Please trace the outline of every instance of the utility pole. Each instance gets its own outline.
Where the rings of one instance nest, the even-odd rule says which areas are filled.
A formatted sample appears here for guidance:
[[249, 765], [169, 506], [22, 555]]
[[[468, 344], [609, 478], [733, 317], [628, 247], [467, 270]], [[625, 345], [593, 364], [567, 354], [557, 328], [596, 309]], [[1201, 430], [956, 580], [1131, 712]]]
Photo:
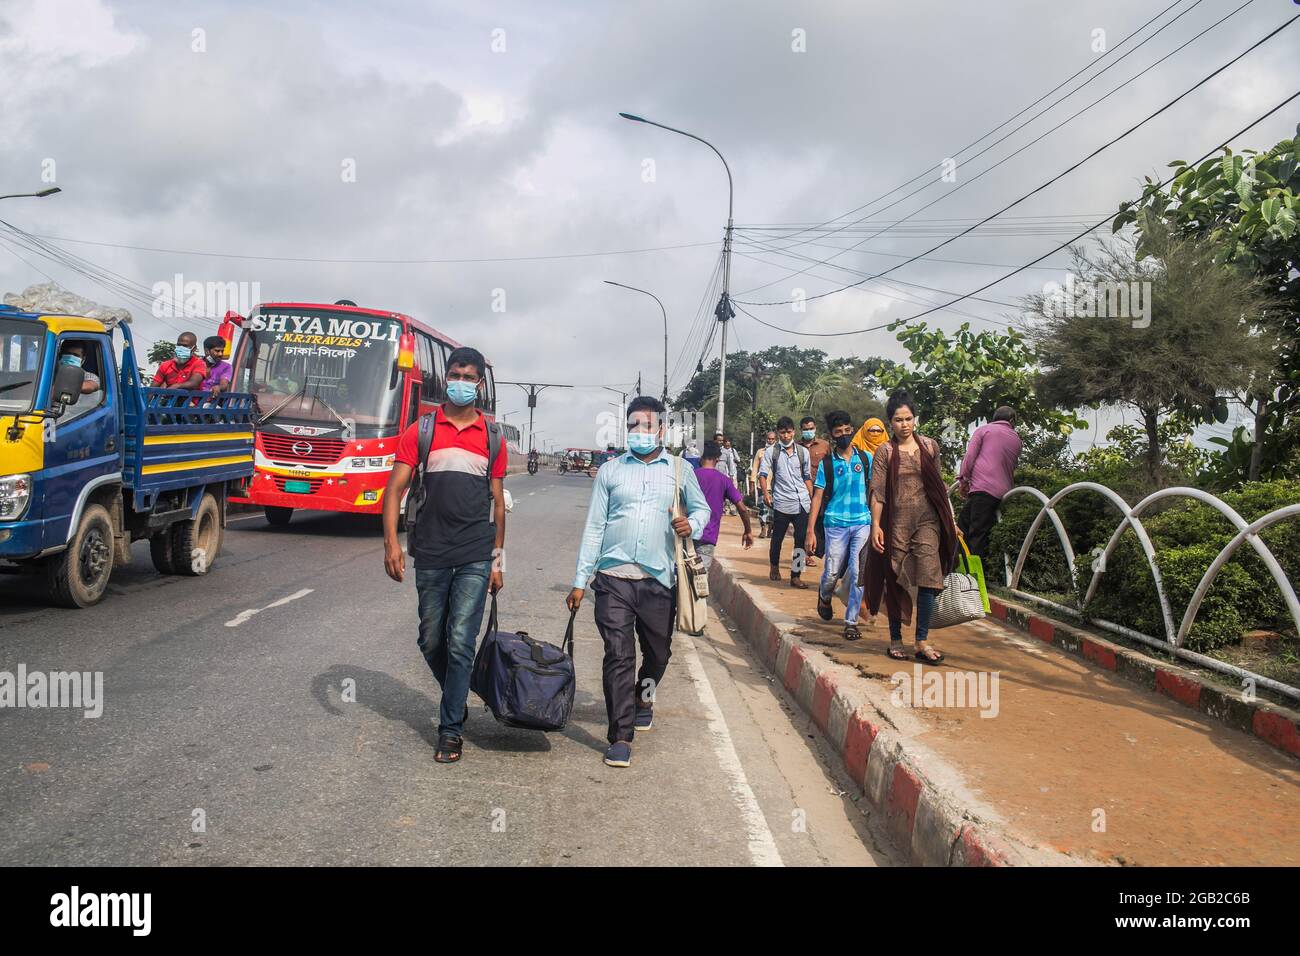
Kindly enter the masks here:
[[[620, 447], [626, 449], [627, 445], [626, 432], [626, 422], [627, 410], [626, 393], [617, 388], [602, 385], [602, 389], [610, 391], [620, 396], [619, 414], [620, 418], [619, 432], [620, 440]], [[638, 387], [639, 385], [639, 375], [638, 377]]]
[[516, 385], [522, 388], [527, 395], [527, 405], [529, 412], [529, 452], [533, 451], [533, 428], [534, 412], [537, 402], [537, 395], [547, 387], [571, 388], [575, 386], [565, 384], [543, 383], [511, 382], [502, 381], [497, 384]]

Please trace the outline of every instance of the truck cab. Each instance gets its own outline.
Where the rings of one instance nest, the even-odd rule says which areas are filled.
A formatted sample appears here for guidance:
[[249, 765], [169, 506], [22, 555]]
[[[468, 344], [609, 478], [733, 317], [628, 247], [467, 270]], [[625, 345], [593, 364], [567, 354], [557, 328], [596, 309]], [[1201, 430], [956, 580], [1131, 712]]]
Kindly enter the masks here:
[[[204, 574], [219, 552], [228, 488], [253, 473], [252, 401], [251, 396], [144, 387], [129, 326], [110, 329], [94, 318], [31, 313], [0, 305], [0, 570], [42, 574], [54, 603], [85, 608], [103, 598], [114, 564], [130, 563], [130, 543], [148, 537], [154, 565], [165, 574]], [[122, 337], [122, 362], [119, 370], [113, 340], [115, 330]]]

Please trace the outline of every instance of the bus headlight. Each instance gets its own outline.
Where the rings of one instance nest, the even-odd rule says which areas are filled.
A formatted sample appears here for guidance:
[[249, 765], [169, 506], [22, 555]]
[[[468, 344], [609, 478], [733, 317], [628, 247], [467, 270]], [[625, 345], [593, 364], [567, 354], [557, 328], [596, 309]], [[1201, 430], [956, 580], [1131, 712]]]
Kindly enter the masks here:
[[31, 487], [31, 476], [27, 474], [16, 474], [0, 477], [0, 520], [16, 520], [24, 514], [29, 504]]

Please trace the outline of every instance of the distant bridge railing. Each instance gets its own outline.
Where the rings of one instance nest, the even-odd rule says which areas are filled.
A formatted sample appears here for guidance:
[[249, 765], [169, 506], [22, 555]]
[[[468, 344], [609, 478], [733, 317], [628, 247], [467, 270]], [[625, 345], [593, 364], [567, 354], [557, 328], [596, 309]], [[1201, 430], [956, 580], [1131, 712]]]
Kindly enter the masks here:
[[[1293, 586], [1267, 544], [1258, 536], [1263, 530], [1282, 520], [1300, 515], [1300, 503], [1284, 506], [1249, 523], [1221, 499], [1197, 488], [1177, 487], [1157, 490], [1131, 507], [1116, 491], [1098, 483], [1084, 481], [1070, 484], [1049, 497], [1037, 488], [1019, 485], [1008, 492], [1002, 502], [1016, 495], [1028, 495], [1038, 500], [1041, 506], [1027, 531], [1013, 568], [1004, 556], [1007, 590], [1018, 596], [1082, 619], [1095, 595], [1107, 563], [1126, 528], [1132, 527], [1152, 573], [1165, 632], [1164, 640], [1100, 618], [1088, 618], [1089, 622], [1102, 628], [1167, 651], [1176, 656], [1300, 700], [1300, 689], [1228, 663], [1185, 649], [1184, 644], [1204, 598], [1221, 570], [1243, 544], [1249, 544], [1269, 571], [1281, 593], [1298, 631], [1300, 631], [1300, 604]], [[1101, 554], [1093, 561], [1091, 578], [1083, 600], [1071, 608], [1020, 590], [1020, 579], [1032, 544], [1045, 519], [1052, 523], [1065, 556], [1075, 594], [1078, 590], [1075, 550], [1055, 507], [1065, 498], [1079, 490], [1099, 493], [1119, 510], [1121, 517]], [[1154, 503], [1171, 498], [1191, 498], [1213, 507], [1236, 528], [1236, 534], [1206, 570], [1176, 627], [1152, 543], [1140, 518]]]

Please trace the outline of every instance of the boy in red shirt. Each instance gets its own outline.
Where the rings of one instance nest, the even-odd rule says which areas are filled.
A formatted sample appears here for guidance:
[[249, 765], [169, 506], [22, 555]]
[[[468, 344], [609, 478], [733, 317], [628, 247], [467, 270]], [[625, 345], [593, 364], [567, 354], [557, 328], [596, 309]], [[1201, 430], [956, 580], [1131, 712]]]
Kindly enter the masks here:
[[185, 332], [178, 336], [174, 358], [161, 363], [152, 380], [152, 387], [197, 389], [208, 374], [208, 368], [202, 357], [196, 354], [197, 336], [192, 332]]
[[[426, 495], [407, 537], [414, 557], [419, 618], [419, 647], [442, 690], [436, 763], [452, 763], [461, 758], [470, 678], [487, 592], [497, 593], [503, 585], [503, 550], [506, 514], [503, 487], [508, 458], [500, 432], [489, 425], [474, 404], [485, 376], [485, 358], [476, 349], [461, 347], [448, 355], [446, 376], [448, 399], [437, 412], [423, 478]], [[404, 580], [405, 556], [396, 536], [402, 498], [419, 464], [419, 420], [403, 431], [398, 443], [395, 463], [382, 498], [386, 573], [397, 582]], [[496, 456], [489, 456], [489, 440], [496, 446]]]

